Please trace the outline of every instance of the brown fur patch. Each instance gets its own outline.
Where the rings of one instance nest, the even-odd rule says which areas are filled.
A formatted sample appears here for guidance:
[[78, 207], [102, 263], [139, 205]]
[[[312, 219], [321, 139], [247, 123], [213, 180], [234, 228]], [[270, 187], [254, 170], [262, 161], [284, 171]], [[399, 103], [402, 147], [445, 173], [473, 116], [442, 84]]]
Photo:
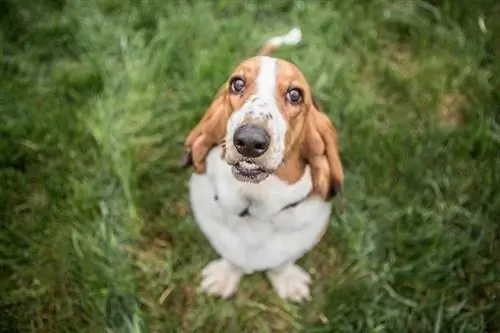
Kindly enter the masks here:
[[291, 152], [285, 163], [280, 166], [275, 172], [274, 174], [282, 180], [288, 182], [286, 183], [292, 184], [298, 181], [302, 176], [304, 172], [306, 164], [304, 160], [301, 158], [298, 150], [296, 150]]

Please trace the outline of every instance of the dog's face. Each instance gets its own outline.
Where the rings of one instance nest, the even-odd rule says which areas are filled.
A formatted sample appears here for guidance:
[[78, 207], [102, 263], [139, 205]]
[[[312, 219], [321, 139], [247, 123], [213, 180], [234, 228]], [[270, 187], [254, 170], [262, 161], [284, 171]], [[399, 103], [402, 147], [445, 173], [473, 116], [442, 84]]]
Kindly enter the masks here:
[[301, 71], [294, 65], [286, 61], [269, 57], [255, 57], [242, 62], [230, 76], [226, 84], [225, 101], [228, 105], [229, 112], [225, 130], [223, 158], [232, 168], [234, 177], [241, 181], [257, 183], [263, 180], [277, 169], [286, 159], [288, 153], [300, 140], [301, 135], [307, 114], [313, 104], [309, 86]]
[[193, 165], [196, 172], [201, 173], [205, 171], [205, 158], [214, 145], [222, 144], [222, 158], [231, 166], [234, 177], [238, 180], [246, 182], [259, 183], [273, 173], [283, 180], [294, 183], [302, 173], [306, 164], [310, 165], [314, 186], [314, 191], [327, 199], [343, 185], [343, 173], [338, 149], [337, 132], [327, 114], [321, 112], [314, 102], [310, 87], [301, 71], [293, 64], [284, 60], [263, 56], [258, 56], [246, 60], [239, 64], [223, 85], [202, 118], [189, 134], [185, 142], [187, 148], [182, 165]]

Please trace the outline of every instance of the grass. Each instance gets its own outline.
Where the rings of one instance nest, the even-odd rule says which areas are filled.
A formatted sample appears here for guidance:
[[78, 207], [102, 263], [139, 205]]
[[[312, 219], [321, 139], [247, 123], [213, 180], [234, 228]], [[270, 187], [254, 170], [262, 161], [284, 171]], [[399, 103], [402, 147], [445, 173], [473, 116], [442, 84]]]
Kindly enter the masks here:
[[[364, 332], [427, 332], [500, 333], [500, 228], [496, 219], [500, 214], [500, 166], [499, 67], [500, 6], [489, 3], [397, 1], [388, 0], [311, 2], [283, 0], [260, 4], [256, 1], [182, 1], [173, 6], [164, 1], [92, 0], [1, 1], [0, 37], [2, 52], [0, 67], [0, 217], [0, 332]], [[300, 262], [313, 274], [313, 301], [303, 306], [281, 302], [260, 274], [245, 278], [234, 300], [220, 301], [196, 293], [200, 269], [216, 256], [194, 223], [187, 201], [187, 172], [177, 167], [184, 137], [204, 111], [235, 63], [253, 54], [267, 37], [287, 31], [295, 23], [303, 28], [304, 40], [300, 47], [282, 49], [278, 55], [299, 64], [339, 130], [346, 177], [347, 214], [333, 217], [326, 238]]]

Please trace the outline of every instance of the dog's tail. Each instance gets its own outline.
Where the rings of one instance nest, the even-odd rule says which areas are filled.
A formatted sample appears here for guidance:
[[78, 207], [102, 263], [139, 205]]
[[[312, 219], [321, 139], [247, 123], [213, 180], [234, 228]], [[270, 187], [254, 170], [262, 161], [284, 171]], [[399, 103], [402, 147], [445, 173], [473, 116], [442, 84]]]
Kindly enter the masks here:
[[278, 50], [282, 45], [297, 45], [302, 39], [302, 33], [299, 27], [294, 27], [287, 34], [271, 37], [273, 38], [268, 39], [258, 52], [258, 55], [263, 56], [268, 56], [272, 54]]

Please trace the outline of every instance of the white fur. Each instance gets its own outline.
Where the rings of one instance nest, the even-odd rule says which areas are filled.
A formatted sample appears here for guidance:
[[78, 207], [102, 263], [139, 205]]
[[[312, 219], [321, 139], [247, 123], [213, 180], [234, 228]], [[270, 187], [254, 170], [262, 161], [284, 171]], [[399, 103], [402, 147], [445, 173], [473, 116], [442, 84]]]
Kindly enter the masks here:
[[310, 275], [300, 267], [294, 264], [289, 264], [277, 269], [268, 270], [267, 275], [273, 287], [281, 298], [285, 299], [289, 299], [293, 301], [300, 302], [304, 300], [308, 300], [310, 298], [309, 285], [311, 281]]
[[[217, 270], [212, 269], [212, 273], [205, 276], [202, 284], [210, 284], [207, 279], [219, 281], [220, 288], [214, 287], [211, 293], [226, 297], [236, 290], [240, 274], [249, 274], [253, 272], [267, 270], [274, 288], [282, 298], [296, 300], [308, 298], [308, 279], [304, 279], [304, 272], [293, 264], [315, 245], [328, 224], [332, 205], [318, 196], [311, 196], [294, 207], [279, 211], [286, 205], [306, 197], [312, 187], [311, 175], [308, 167], [301, 179], [294, 184], [288, 184], [272, 174], [259, 184], [239, 182], [233, 177], [230, 166], [220, 158], [220, 147], [214, 147], [207, 157], [205, 174], [193, 174], [190, 180], [189, 189], [191, 205], [196, 222], [215, 250], [223, 259], [224, 264], [218, 264], [221, 269]], [[250, 203], [249, 216], [238, 216]], [[222, 287], [228, 281], [235, 281], [229, 291]], [[218, 200], [213, 199], [218, 195]]]
[[302, 37], [302, 33], [299, 27], [294, 27], [286, 34], [278, 36], [273, 37], [269, 39], [267, 43], [277, 46], [280, 46], [284, 44], [287, 45], [295, 45], [299, 43], [301, 41]]
[[269, 166], [274, 170], [281, 164], [284, 157], [285, 147], [285, 137], [287, 129], [287, 124], [281, 113], [276, 100], [277, 84], [277, 59], [266, 56], [261, 56], [260, 61], [259, 72], [255, 82], [256, 87], [255, 92], [246, 102], [242, 107], [234, 112], [229, 119], [227, 126], [227, 136], [225, 141], [230, 145], [233, 140], [233, 136], [234, 132], [246, 117], [249, 117], [258, 120], [265, 119], [269, 126], [270, 135], [272, 139], [270, 147], [266, 153]]
[[235, 293], [242, 275], [240, 270], [224, 259], [218, 259], [220, 260], [215, 260], [208, 264], [202, 271], [203, 280], [200, 287], [202, 291], [203, 291], [210, 295], [217, 295], [224, 299], [230, 297]]

